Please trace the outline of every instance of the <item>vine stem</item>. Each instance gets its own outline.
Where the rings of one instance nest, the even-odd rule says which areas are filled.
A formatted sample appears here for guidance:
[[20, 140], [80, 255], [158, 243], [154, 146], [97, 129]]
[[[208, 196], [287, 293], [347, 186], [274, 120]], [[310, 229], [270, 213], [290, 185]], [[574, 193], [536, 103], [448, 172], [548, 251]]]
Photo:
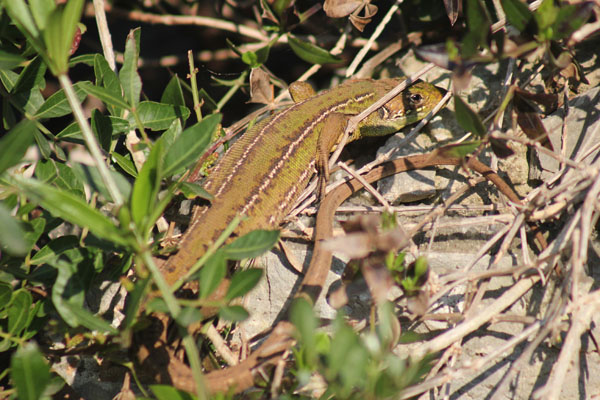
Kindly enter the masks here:
[[121, 194], [117, 187], [116, 183], [111, 176], [100, 149], [98, 142], [91, 129], [85, 117], [81, 106], [76, 95], [71, 81], [67, 74], [59, 74], [58, 79], [64, 91], [70, 106], [73, 111], [76, 120], [82, 132], [84, 140], [105, 185], [110, 194], [115, 205], [119, 208], [123, 203], [123, 199]]

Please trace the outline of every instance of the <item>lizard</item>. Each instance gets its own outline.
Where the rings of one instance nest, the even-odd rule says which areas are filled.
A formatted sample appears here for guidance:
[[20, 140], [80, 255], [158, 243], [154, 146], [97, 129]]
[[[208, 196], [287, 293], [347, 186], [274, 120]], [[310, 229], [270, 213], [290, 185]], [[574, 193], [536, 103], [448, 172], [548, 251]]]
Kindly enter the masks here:
[[[227, 368], [210, 372], [205, 376], [207, 388], [210, 393], [231, 391], [238, 393], [253, 386], [256, 371], [263, 365], [268, 364], [275, 365], [281, 360], [285, 353], [294, 343], [294, 327], [285, 317], [275, 325], [265, 341], [244, 360], [238, 364]], [[355, 178], [330, 191], [322, 201], [317, 213], [315, 233], [315, 245], [311, 259], [295, 297], [302, 297], [314, 304], [321, 291], [331, 263], [332, 252], [323, 246], [324, 241], [333, 237], [333, 225], [335, 212], [338, 206], [351, 195], [363, 187], [363, 183]], [[435, 150], [431, 153], [408, 156], [381, 164], [362, 176], [364, 181], [371, 183], [391, 175], [403, 172], [438, 166], [466, 166], [480, 174], [493, 184], [511, 201], [517, 204], [523, 204], [517, 194], [497, 173], [474, 157], [462, 158], [439, 155]], [[189, 369], [176, 368], [170, 364], [168, 368], [173, 380], [173, 385], [179, 389], [193, 392], [196, 388]], [[540, 231], [536, 231], [535, 236], [542, 249], [547, 246], [545, 238]]]
[[[327, 178], [327, 156], [342, 135], [348, 118], [361, 112], [402, 82], [404, 77], [377, 80], [367, 79], [349, 80], [334, 88], [316, 95], [309, 85], [300, 81], [290, 85], [290, 92], [295, 104], [257, 123], [232, 145], [211, 173], [204, 185], [205, 190], [213, 195], [210, 207], [195, 207], [190, 224], [180, 240], [178, 252], [168, 258], [160, 269], [167, 283], [172, 285], [186, 275], [195, 262], [205, 253], [209, 245], [215, 241], [237, 215], [246, 216], [233, 232], [238, 237], [255, 229], [276, 229], [289, 211], [312, 175], [315, 167]], [[349, 142], [363, 137], [389, 135], [424, 118], [442, 98], [444, 90], [424, 81], [418, 81], [404, 91], [390, 100], [360, 123], [350, 137]]]

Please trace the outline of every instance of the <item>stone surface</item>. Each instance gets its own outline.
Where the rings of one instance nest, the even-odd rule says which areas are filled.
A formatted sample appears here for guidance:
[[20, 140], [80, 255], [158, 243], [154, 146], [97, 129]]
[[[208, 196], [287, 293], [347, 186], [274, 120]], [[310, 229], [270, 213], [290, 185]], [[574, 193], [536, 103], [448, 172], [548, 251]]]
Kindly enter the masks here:
[[[436, 195], [435, 177], [436, 173], [435, 169], [424, 169], [399, 174], [383, 179], [377, 183], [377, 188], [387, 201], [391, 203], [413, 202], [425, 199]], [[393, 151], [392, 159], [409, 155], [426, 153], [432, 149], [432, 141], [427, 135], [423, 134], [418, 135], [413, 142], [405, 145], [399, 145], [404, 139], [404, 135], [400, 133], [391, 137], [377, 153], [378, 156]], [[411, 130], [406, 127], [405, 131]]]
[[[560, 154], [562, 146], [562, 125], [566, 124], [567, 133], [565, 142], [566, 146], [563, 151], [566, 157], [573, 160], [577, 160], [586, 153], [588, 149], [600, 143], [600, 86], [569, 100], [569, 112], [566, 119], [563, 107], [542, 121], [556, 152]], [[552, 177], [560, 168], [559, 161], [536, 149], [536, 155], [539, 160], [539, 168], [532, 168], [530, 172], [530, 178], [546, 181]], [[596, 148], [583, 162], [589, 163], [599, 155], [600, 149]]]

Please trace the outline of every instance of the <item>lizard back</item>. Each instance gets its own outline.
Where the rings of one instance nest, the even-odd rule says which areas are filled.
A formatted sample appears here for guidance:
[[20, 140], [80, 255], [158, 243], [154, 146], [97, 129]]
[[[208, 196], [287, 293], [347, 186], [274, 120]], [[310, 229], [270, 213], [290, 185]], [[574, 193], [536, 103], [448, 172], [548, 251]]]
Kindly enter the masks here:
[[[327, 117], [333, 113], [354, 115], [359, 113], [403, 80], [403, 78], [376, 80], [352, 80], [293, 105], [256, 124], [232, 145], [214, 169], [205, 184], [205, 189], [214, 196], [209, 207], [198, 208], [180, 242], [179, 251], [170, 257], [162, 269], [168, 283], [172, 284], [204, 254], [208, 246], [215, 241], [237, 214], [247, 216], [233, 232], [239, 236], [255, 229], [272, 229], [277, 228], [306, 185], [314, 170], [319, 136]], [[376, 111], [358, 126], [358, 136], [370, 135], [366, 127], [375, 135], [390, 134], [407, 124], [423, 118], [439, 100], [441, 96], [433, 85], [420, 81], [408, 89], [427, 100], [425, 111], [412, 107], [405, 91], [384, 106], [391, 104], [396, 108], [403, 107], [402, 111], [394, 110], [394, 115], [386, 110]], [[405, 118], [405, 122], [397, 123], [398, 116]], [[396, 123], [389, 122], [395, 114]]]

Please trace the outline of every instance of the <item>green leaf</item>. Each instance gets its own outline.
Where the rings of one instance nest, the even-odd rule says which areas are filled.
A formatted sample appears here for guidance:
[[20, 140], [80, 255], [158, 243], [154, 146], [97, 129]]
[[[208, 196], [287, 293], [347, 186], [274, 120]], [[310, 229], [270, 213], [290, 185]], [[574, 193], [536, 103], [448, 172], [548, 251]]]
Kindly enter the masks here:
[[122, 96], [118, 95], [103, 87], [96, 86], [89, 82], [81, 82], [81, 88], [88, 94], [93, 96], [97, 98], [106, 104], [111, 106], [120, 108], [125, 109], [129, 109], [129, 106]]
[[0, 139], [0, 174], [9, 168], [20, 162], [26, 151], [33, 141], [34, 133], [37, 129], [34, 122], [30, 120], [24, 119]]
[[[336, 375], [342, 370], [347, 363], [350, 352], [356, 350], [359, 346], [358, 338], [354, 331], [344, 323], [341, 315], [339, 312], [335, 322], [336, 330], [334, 336], [331, 342], [331, 350], [327, 356], [331, 374]], [[354, 368], [358, 369], [365, 366], [363, 365], [354, 365]]]
[[117, 244], [129, 247], [132, 243], [127, 236], [116, 227], [114, 222], [77, 196], [32, 179], [26, 179], [20, 178], [15, 182], [18, 189], [55, 216], [82, 227], [87, 228], [98, 237], [112, 241]]
[[47, 24], [46, 28], [43, 32], [43, 36], [50, 63], [49, 67], [54, 75], [58, 76], [67, 72], [71, 46], [77, 29], [77, 24], [81, 16], [83, 5], [83, 0], [69, 0], [64, 6], [58, 6], [55, 10], [51, 12], [47, 19]]
[[[34, 138], [40, 152], [42, 159], [49, 159], [52, 153], [52, 150], [50, 146], [49, 141], [38, 129], [34, 129]], [[64, 160], [65, 159], [64, 154], [60, 148], [56, 147], [54, 149], [56, 154], [56, 158]]]
[[208, 192], [200, 185], [195, 183], [186, 182], [182, 182], [180, 186], [180, 190], [185, 197], [189, 199], [201, 198], [208, 200], [212, 200], [213, 196]]
[[162, 141], [165, 149], [169, 149], [175, 141], [181, 134], [183, 130], [182, 123], [180, 119], [174, 119], [168, 129], [161, 134], [160, 141]]
[[531, 11], [528, 9], [527, 4], [519, 0], [501, 0], [502, 7], [505, 13], [507, 21], [513, 26], [521, 32], [525, 31], [525, 28], [531, 19], [532, 15]]
[[201, 298], [206, 298], [213, 292], [214, 292], [225, 277], [227, 270], [227, 263], [222, 251], [218, 251], [210, 257], [199, 272], [199, 278], [200, 294]]
[[25, 61], [25, 58], [18, 54], [5, 51], [0, 49], [0, 69], [5, 69], [9, 70], [15, 68], [20, 64]]
[[113, 126], [109, 117], [105, 115], [98, 109], [94, 109], [92, 112], [91, 121], [91, 125], [92, 129], [95, 134], [102, 149], [107, 152], [110, 152], [112, 147]]
[[56, 161], [52, 160], [43, 160], [38, 162], [35, 168], [35, 177], [41, 181], [45, 183], [52, 183], [58, 176], [58, 171], [56, 167]]
[[258, 68], [267, 61], [271, 46], [270, 44], [255, 51], [247, 51], [243, 53], [241, 58], [243, 62], [250, 66], [250, 68]]
[[79, 64], [84, 64], [91, 67], [94, 66], [94, 61], [96, 56], [98, 56], [102, 57], [103, 56], [98, 53], [92, 53], [88, 54], [84, 54], [72, 57], [69, 61], [69, 66], [71, 67], [75, 66]]
[[127, 103], [133, 108], [136, 108], [139, 103], [142, 85], [141, 79], [137, 71], [139, 52], [139, 43], [140, 29], [138, 28], [130, 31], [127, 37], [123, 65], [119, 73], [119, 77]]
[[[71, 308], [68, 307], [68, 303], [75, 303], [79, 306], [83, 305], [84, 297], [84, 286], [76, 270], [76, 265], [77, 260], [68, 260], [69, 257], [65, 260], [59, 258], [53, 259], [48, 259], [49, 264], [58, 270], [58, 274], [52, 287], [52, 292], [51, 299], [56, 310], [67, 324], [72, 327], [77, 327], [79, 323], [77, 316], [71, 312]], [[73, 249], [68, 249], [60, 254], [66, 254]]]
[[130, 154], [124, 156], [118, 153], [114, 152], [111, 155], [114, 159], [117, 164], [126, 172], [133, 177], [137, 177], [137, 171]]
[[426, 257], [420, 256], [419, 256], [415, 262], [415, 268], [414, 273], [416, 278], [419, 278], [423, 276], [427, 273], [428, 269], [428, 262]]
[[553, 26], [553, 39], [558, 40], [566, 38], [584, 25], [591, 15], [591, 12], [593, 8], [592, 3], [587, 2], [583, 2], [575, 5], [561, 4], [561, 6]]
[[175, 387], [164, 385], [150, 385], [150, 388], [158, 400], [195, 400], [198, 398], [193, 395], [189, 393], [173, 388]]
[[[4, 70], [0, 69], [0, 81], [8, 91], [12, 91], [14, 88], [18, 79], [19, 79], [19, 75], [15, 72], [7, 70]], [[4, 102], [3, 105], [7, 105], [7, 102]]]
[[235, 260], [239, 260], [256, 257], [271, 249], [277, 242], [279, 238], [279, 230], [256, 230], [238, 238], [233, 242], [227, 245], [223, 249], [224, 253], [227, 259]]
[[488, 47], [487, 40], [488, 36], [490, 33], [491, 21], [485, 5], [479, 0], [467, 0], [466, 9], [468, 32], [462, 40], [462, 48], [461, 55], [465, 60], [477, 54], [479, 46]]
[[[555, 23], [559, 10], [555, 5], [553, 0], [543, 0], [539, 7], [534, 15], [535, 17], [540, 31], [543, 31]], [[547, 37], [544, 39], [549, 39], [552, 37]]]
[[175, 319], [179, 325], [184, 327], [188, 327], [192, 324], [200, 321], [203, 319], [202, 315], [198, 309], [190, 307], [184, 307]]
[[158, 192], [162, 175], [163, 153], [163, 147], [161, 142], [157, 140], [136, 179], [131, 194], [131, 210], [132, 218], [141, 233], [145, 234], [154, 221], [146, 221], [147, 217], [156, 204]]
[[[103, 181], [97, 168], [97, 167], [80, 164], [73, 164], [72, 170], [81, 181], [91, 186], [93, 190], [100, 193], [107, 200], [112, 201], [112, 198]], [[110, 169], [110, 173], [118, 188], [124, 198], [129, 198], [131, 191], [131, 185], [127, 179], [121, 174]]]
[[44, 30], [46, 26], [48, 17], [56, 7], [56, 3], [51, 0], [29, 0], [30, 10], [33, 17], [37, 26], [40, 30]]
[[6, 208], [4, 204], [0, 203], [0, 226], [2, 227], [0, 230], [0, 248], [10, 254], [16, 256], [22, 256], [26, 254], [28, 250], [28, 246], [24, 238], [24, 233], [20, 225], [15, 218], [11, 216], [10, 211]]
[[302, 346], [305, 350], [307, 361], [311, 364], [315, 362], [317, 357], [315, 342], [316, 344], [316, 330], [318, 326], [318, 323], [311, 305], [305, 298], [298, 298], [294, 300], [290, 314], [291, 320], [300, 335]]
[[[55, 136], [59, 139], [63, 139], [78, 143], [83, 143], [83, 139], [80, 128], [77, 122], [73, 122]], [[118, 117], [112, 116], [108, 116], [110, 123], [113, 136], [118, 135], [122, 133], [130, 130], [130, 126], [129, 121]]]
[[14, 336], [17, 336], [26, 328], [31, 307], [33, 303], [33, 299], [30, 293], [24, 289], [19, 289], [13, 293], [10, 305], [8, 309], [8, 333]]
[[32, 220], [28, 222], [24, 222], [22, 225], [24, 232], [24, 239], [26, 243], [27, 251], [28, 253], [37, 242], [41, 236], [44, 231], [46, 223], [46, 218], [40, 217]]
[[[51, 95], [38, 110], [34, 117], [39, 119], [46, 118], [53, 118], [62, 116], [73, 113], [72, 111], [63, 89], [60, 90]], [[79, 103], [83, 101], [87, 95], [84, 89], [81, 87], [83, 82], [79, 82], [73, 85], [73, 88], [75, 92]]]
[[217, 126], [221, 120], [221, 114], [214, 114], [205, 118], [200, 122], [183, 131], [175, 141], [169, 148], [165, 156], [164, 172], [164, 176], [169, 177], [179, 172], [197, 160], [208, 145]]
[[480, 44], [484, 42], [489, 30], [491, 24], [489, 15], [485, 6], [480, 0], [467, 0], [467, 25], [470, 31], [475, 31], [479, 33], [480, 37]]
[[180, 81], [176, 73], [171, 79], [167, 85], [161, 97], [160, 103], [173, 105], [178, 106], [185, 106], [185, 101], [181, 87]]
[[0, 310], [3, 310], [9, 303], [12, 296], [12, 291], [13, 293], [12, 286], [9, 284], [4, 282], [0, 282]]
[[24, 0], [3, 1], [3, 5], [7, 10], [12, 20], [19, 29], [25, 33], [28, 33], [31, 37], [35, 39], [39, 37], [39, 31], [28, 6]]
[[169, 310], [163, 298], [154, 297], [146, 304], [145, 309], [146, 312], [159, 312], [167, 314]]
[[68, 309], [71, 314], [75, 317], [78, 324], [92, 330], [96, 331], [109, 333], [114, 335], [118, 334], [118, 330], [111, 326], [108, 322], [101, 318], [93, 314], [89, 311], [85, 309], [80, 305], [65, 301], [63, 305], [64, 309]]
[[[189, 109], [186, 107], [160, 103], [149, 101], [144, 101], [139, 103], [136, 112], [144, 127], [154, 131], [166, 129], [170, 127], [174, 119], [181, 118], [185, 121], [189, 117], [190, 113]], [[131, 125], [135, 125], [135, 118], [130, 114], [128, 118]]]
[[72, 235], [68, 235], [59, 237], [50, 241], [31, 258], [30, 263], [31, 265], [54, 264], [59, 259], [60, 255], [67, 251], [79, 247], [79, 237]]
[[456, 158], [463, 158], [473, 153], [480, 145], [482, 141], [476, 140], [475, 141], [463, 142], [455, 144], [450, 144], [437, 149], [436, 152], [439, 155], [443, 157]]
[[58, 270], [58, 275], [52, 287], [52, 301], [56, 309], [66, 323], [73, 327], [81, 325], [89, 329], [105, 332], [116, 333], [117, 331], [101, 318], [94, 315], [85, 309], [83, 307], [85, 292], [89, 284], [90, 275], [94, 273], [92, 264], [93, 260], [93, 255], [86, 249], [77, 247], [79, 246], [61, 252], [59, 257], [55, 259], [48, 257], [45, 259]]
[[460, 126], [467, 131], [471, 132], [479, 138], [483, 138], [486, 134], [486, 130], [478, 115], [458, 96], [454, 96], [455, 104], [455, 112], [457, 120]]
[[[84, 142], [81, 132], [81, 129], [76, 121], [70, 124], [65, 128], [61, 131], [55, 135], [55, 138], [60, 139], [65, 139], [68, 141], [83, 144]], [[127, 121], [127, 127], [129, 124]]]
[[239, 322], [244, 320], [249, 317], [249, 313], [241, 306], [226, 306], [228, 307], [223, 307], [219, 310], [219, 314], [220, 318], [230, 321], [235, 322]]
[[281, 16], [284, 11], [288, 8], [289, 8], [292, 2], [292, 0], [276, 0], [273, 4], [273, 10], [278, 14], [276, 15]]
[[146, 294], [146, 289], [151, 279], [150, 276], [145, 279], [139, 279], [135, 281], [133, 290], [128, 290], [127, 301], [125, 307], [125, 317], [120, 328], [123, 329], [127, 329], [131, 328], [136, 321], [142, 302], [145, 298]]
[[[121, 84], [117, 75], [110, 67], [103, 55], [96, 53], [94, 59], [93, 65], [96, 79], [96, 85], [100, 87], [104, 87], [108, 93], [109, 93], [114, 97], [122, 99], [122, 91]], [[130, 107], [118, 107], [111, 104], [107, 104], [107, 108], [110, 113], [115, 116], [121, 116], [123, 108], [127, 109]]]
[[307, 62], [313, 64], [338, 63], [342, 62], [342, 59], [332, 55], [332, 54], [325, 50], [308, 42], [303, 41], [291, 35], [288, 35], [288, 42], [291, 48], [298, 57]]
[[20, 400], [37, 400], [41, 398], [50, 380], [50, 370], [36, 344], [29, 342], [15, 352], [11, 359], [11, 367], [10, 371], [12, 380], [15, 384], [17, 396]]
[[232, 278], [225, 298], [228, 302], [233, 299], [244, 295], [254, 288], [259, 281], [262, 275], [262, 269], [254, 268], [250, 268], [245, 270], [237, 272]]
[[12, 93], [28, 93], [35, 89], [40, 90], [45, 89], [45, 80], [44, 76], [47, 68], [41, 57], [36, 57], [30, 61], [28, 65], [21, 72], [11, 92]]

